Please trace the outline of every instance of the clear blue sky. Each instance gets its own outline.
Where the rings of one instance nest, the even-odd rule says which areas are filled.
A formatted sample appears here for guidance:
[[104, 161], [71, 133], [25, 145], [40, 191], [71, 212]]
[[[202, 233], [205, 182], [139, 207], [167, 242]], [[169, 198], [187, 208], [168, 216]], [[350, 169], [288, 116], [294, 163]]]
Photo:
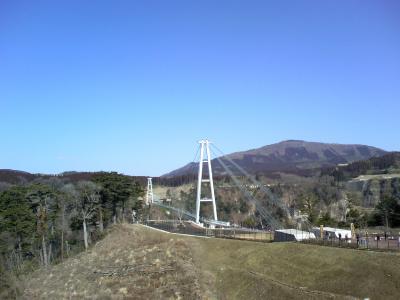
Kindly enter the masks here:
[[111, 170], [137, 175], [160, 175], [193, 160], [197, 139], [208, 137], [227, 153], [261, 146], [288, 139], [301, 139], [313, 141], [368, 144], [390, 150], [400, 150], [400, 1], [279, 1], [64, 1], [36, 1], [0, 0], [0, 168], [10, 168], [36, 172], [56, 173], [68, 170]]

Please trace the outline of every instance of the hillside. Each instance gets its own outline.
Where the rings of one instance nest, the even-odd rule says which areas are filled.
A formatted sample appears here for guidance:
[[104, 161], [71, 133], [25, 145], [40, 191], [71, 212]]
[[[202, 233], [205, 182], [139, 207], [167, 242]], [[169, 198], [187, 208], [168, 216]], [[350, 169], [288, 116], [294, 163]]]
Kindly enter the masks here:
[[344, 166], [340, 166], [332, 168], [328, 168], [322, 171], [323, 174], [334, 176], [338, 180], [348, 180], [357, 177], [361, 175], [379, 175], [383, 174], [387, 175], [390, 174], [400, 173], [400, 152], [392, 152], [379, 157], [374, 157], [366, 160], [362, 160], [354, 162]]
[[[309, 170], [333, 166], [371, 158], [381, 156], [388, 153], [381, 149], [369, 146], [363, 145], [331, 144], [294, 140], [289, 140], [259, 148], [246, 151], [233, 153], [222, 157], [221, 158], [225, 164], [230, 165], [229, 159], [233, 160], [237, 164], [248, 172], [254, 174], [256, 173], [269, 174], [276, 172], [281, 172], [299, 174], [307, 174]], [[187, 175], [195, 173], [196, 169], [192, 163], [164, 175], [164, 177], [169, 177]], [[215, 158], [212, 163], [214, 168], [213, 170], [216, 175], [224, 175], [224, 170]]]
[[64, 262], [54, 266], [49, 271], [39, 270], [27, 278], [23, 296], [26, 299], [145, 299], [200, 299], [198, 275], [194, 270], [191, 251], [187, 244], [178, 239], [172, 239], [168, 236], [146, 230], [138, 226], [128, 225], [114, 226], [105, 238], [97, 243], [88, 251], [71, 258]]
[[398, 280], [400, 276], [400, 256], [396, 254], [380, 253], [341, 249], [291, 243], [277, 243], [267, 244], [208, 238], [196, 238], [162, 233], [137, 225], [119, 225], [114, 227], [106, 237], [95, 245], [87, 252], [71, 258], [45, 271], [40, 269], [26, 279], [22, 297], [29, 299], [180, 299], [350, 299], [359, 298], [382, 299], [395, 299], [400, 292], [400, 286]]
[[[0, 169], [0, 183], [15, 184], [23, 184], [31, 182], [37, 180], [45, 180], [55, 178], [69, 182], [76, 182], [84, 180], [91, 180], [97, 175], [105, 172], [79, 172], [73, 171], [65, 172], [58, 174], [35, 174], [23, 171], [7, 169]], [[131, 176], [125, 175], [136, 181], [143, 183], [147, 182], [147, 177], [143, 176]]]
[[[366, 160], [358, 161], [345, 166], [330, 168], [323, 170], [322, 174], [333, 176], [337, 182], [344, 183], [345, 189], [352, 199], [354, 205], [365, 208], [374, 208], [385, 197], [390, 197], [396, 200], [400, 197], [400, 152], [393, 152], [380, 157], [376, 157]], [[398, 218], [397, 213], [392, 211], [393, 220]]]
[[27, 172], [15, 170], [5, 169], [0, 169], [0, 182], [3, 182], [11, 184], [16, 184], [23, 183], [31, 181], [35, 179], [35, 175]]

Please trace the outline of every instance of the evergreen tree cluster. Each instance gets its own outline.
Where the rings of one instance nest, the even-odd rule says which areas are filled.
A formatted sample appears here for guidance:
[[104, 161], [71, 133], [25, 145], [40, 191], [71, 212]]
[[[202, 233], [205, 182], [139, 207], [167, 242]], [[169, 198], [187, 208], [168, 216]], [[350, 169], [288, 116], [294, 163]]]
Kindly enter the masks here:
[[38, 266], [44, 266], [61, 261], [72, 253], [83, 250], [102, 235], [103, 230], [112, 223], [136, 221], [141, 215], [143, 205], [142, 200], [144, 192], [143, 185], [135, 181], [131, 177], [113, 172], [109, 173], [101, 172], [92, 176], [90, 181], [84, 180], [73, 182], [55, 177], [49, 178], [40, 178], [30, 183], [2, 185], [0, 192], [0, 264], [2, 273], [0, 277], [6, 274], [20, 274]]

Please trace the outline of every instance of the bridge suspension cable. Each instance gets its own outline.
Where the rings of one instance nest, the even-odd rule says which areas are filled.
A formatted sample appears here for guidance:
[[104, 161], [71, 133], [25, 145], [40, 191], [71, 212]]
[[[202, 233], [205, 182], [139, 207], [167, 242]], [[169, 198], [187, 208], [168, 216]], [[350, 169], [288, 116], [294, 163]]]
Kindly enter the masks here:
[[[274, 195], [270, 189], [262, 184], [262, 183], [258, 181], [250, 174], [240, 166], [233, 160], [227, 155], [222, 152], [215, 144], [212, 144], [213, 148], [219, 152], [221, 157], [226, 160], [233, 166], [243, 175], [247, 178], [255, 185], [260, 187], [260, 190], [264, 192], [268, 197], [269, 202], [274, 205], [278, 206], [279, 208], [283, 209], [287, 216], [288, 215], [289, 215], [288, 209], [276, 195]], [[302, 224], [308, 229], [312, 227], [312, 224], [308, 221], [310, 220], [302, 220], [301, 223]], [[219, 156], [218, 159], [217, 159], [221, 165], [223, 165], [221, 162], [222, 160]], [[229, 168], [225, 171], [229, 172]], [[225, 166], [226, 168], [226, 163]]]
[[250, 174], [240, 166], [233, 160], [227, 155], [226, 155], [215, 145], [213, 145], [213, 149], [214, 148], [219, 152], [220, 152], [224, 159], [225, 159], [237, 169], [241, 173], [253, 183], [254, 185], [259, 186], [260, 190], [264, 192], [269, 198], [273, 203], [273, 204], [278, 206], [283, 209], [286, 213], [288, 213], [287, 208], [282, 202], [281, 200], [276, 197], [277, 196], [273, 194], [269, 188], [265, 186], [260, 182], [255, 179], [253, 175]]
[[[193, 160], [187, 169], [186, 169], [190, 175], [195, 175], [195, 170], [198, 166], [198, 172], [196, 206], [196, 211], [194, 214], [181, 208], [176, 208], [158, 203], [156, 205], [166, 208], [168, 208], [189, 218], [195, 220], [197, 224], [201, 221], [207, 223], [217, 223], [215, 196], [212, 183], [211, 153], [220, 165], [233, 181], [236, 186], [242, 193], [248, 202], [254, 205], [255, 209], [268, 225], [273, 229], [282, 228], [282, 222], [271, 214], [265, 207], [265, 203], [263, 203], [248, 190], [245, 187], [239, 180], [237, 174], [239, 174], [256, 186], [267, 196], [266, 199], [267, 205], [271, 205], [273, 207], [282, 209], [287, 215], [289, 214], [288, 209], [276, 195], [267, 187], [256, 179], [233, 160], [229, 156], [224, 154], [215, 144], [211, 144], [208, 140], [202, 140], [199, 143]], [[213, 202], [214, 221], [206, 219], [200, 216], [200, 202], [207, 201]], [[201, 199], [201, 185], [204, 182], [208, 182], [210, 185], [212, 199]], [[204, 179], [202, 171], [203, 163], [207, 163], [209, 179]], [[230, 167], [236, 168], [237, 172], [233, 172]]]
[[237, 187], [238, 187], [245, 197], [247, 201], [254, 205], [256, 209], [263, 218], [268, 222], [270, 226], [276, 229], [277, 228], [281, 228], [282, 226], [281, 222], [277, 220], [260, 204], [258, 200], [254, 198], [250, 192], [244, 188], [243, 187], [239, 181], [233, 173], [219, 157], [216, 157], [217, 161], [220, 163], [223, 168], [230, 176], [234, 182]]

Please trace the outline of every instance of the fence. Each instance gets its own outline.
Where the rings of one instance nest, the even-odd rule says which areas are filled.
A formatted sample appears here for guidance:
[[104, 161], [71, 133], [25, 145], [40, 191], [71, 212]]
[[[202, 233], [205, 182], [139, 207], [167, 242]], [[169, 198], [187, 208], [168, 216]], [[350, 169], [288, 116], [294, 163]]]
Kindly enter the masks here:
[[206, 228], [199, 226], [192, 222], [184, 221], [180, 222], [176, 220], [146, 220], [145, 225], [170, 232], [175, 233], [186, 234], [191, 235], [211, 237], [253, 241], [264, 242], [271, 242], [273, 239], [273, 232], [246, 228]]
[[331, 236], [322, 238], [318, 237], [315, 239], [302, 240], [303, 243], [313, 244], [325, 246], [338, 247], [344, 248], [359, 249], [375, 250], [386, 251], [400, 251], [400, 236], [388, 234], [386, 237], [378, 234], [358, 234], [358, 238], [339, 238], [335, 236]]
[[[334, 235], [329, 236], [325, 236], [321, 239], [317, 233], [314, 238], [310, 238], [314, 232], [298, 231], [292, 228], [291, 232], [284, 232], [286, 233], [277, 239], [282, 242], [296, 241], [304, 243], [325, 246], [358, 249], [364, 249], [384, 251], [400, 251], [400, 235], [387, 234], [386, 236], [377, 234], [364, 234], [358, 233], [358, 238], [339, 238]], [[190, 235], [243, 240], [265, 242], [272, 242], [274, 239], [274, 235], [280, 232], [267, 231], [240, 227], [222, 228], [207, 228], [199, 226], [193, 222], [188, 221], [168, 220], [148, 220], [143, 223], [148, 226], [174, 233], [186, 234]]]

